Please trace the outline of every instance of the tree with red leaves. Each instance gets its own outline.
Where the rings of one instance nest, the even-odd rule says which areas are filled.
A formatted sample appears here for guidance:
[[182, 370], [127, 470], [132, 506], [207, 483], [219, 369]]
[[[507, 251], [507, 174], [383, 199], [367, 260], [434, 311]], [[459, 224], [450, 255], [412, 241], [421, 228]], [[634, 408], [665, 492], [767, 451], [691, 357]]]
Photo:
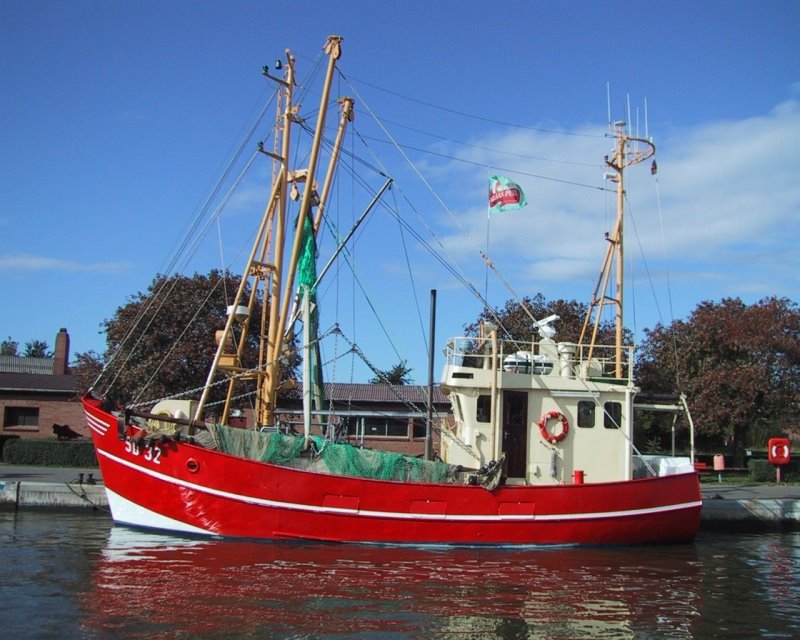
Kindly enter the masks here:
[[637, 364], [637, 383], [649, 391], [686, 393], [697, 431], [698, 449], [730, 454], [737, 466], [743, 465], [745, 448], [765, 446], [769, 437], [781, 435], [798, 424], [798, 402], [800, 390], [800, 312], [796, 304], [787, 299], [772, 297], [747, 306], [739, 298], [728, 298], [718, 302], [702, 301], [686, 321], [676, 321], [666, 327], [659, 324], [652, 330], [645, 330], [645, 339], [639, 350]]

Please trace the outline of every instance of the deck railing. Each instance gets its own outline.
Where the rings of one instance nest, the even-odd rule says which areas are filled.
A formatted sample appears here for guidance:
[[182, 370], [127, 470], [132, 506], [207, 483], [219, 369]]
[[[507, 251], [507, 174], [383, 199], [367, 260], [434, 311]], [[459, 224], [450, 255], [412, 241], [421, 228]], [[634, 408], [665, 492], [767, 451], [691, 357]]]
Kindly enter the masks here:
[[[610, 381], [619, 379], [615, 376], [617, 351], [615, 345], [581, 345], [565, 342], [557, 343], [550, 340], [529, 341], [498, 340], [496, 359], [492, 363], [492, 342], [488, 339], [469, 337], [457, 337], [449, 340], [446, 347], [446, 363], [448, 367], [461, 367], [488, 370], [492, 368], [510, 373], [551, 376]], [[632, 383], [633, 346], [623, 346], [621, 350], [622, 356], [622, 380]]]

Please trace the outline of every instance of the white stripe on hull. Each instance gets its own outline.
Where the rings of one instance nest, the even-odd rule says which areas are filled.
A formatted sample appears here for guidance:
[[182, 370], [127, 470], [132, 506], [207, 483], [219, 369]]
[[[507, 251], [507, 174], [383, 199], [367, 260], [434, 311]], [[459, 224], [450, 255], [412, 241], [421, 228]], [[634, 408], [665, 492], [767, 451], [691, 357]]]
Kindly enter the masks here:
[[[332, 514], [346, 514], [372, 518], [383, 518], [403, 520], [454, 521], [492, 522], [515, 520], [516, 521], [549, 521], [592, 520], [649, 515], [700, 507], [703, 501], [695, 501], [638, 509], [582, 513], [502, 515], [496, 514], [431, 514], [350, 509], [293, 503], [266, 499], [229, 492], [175, 478], [171, 476], [146, 468], [99, 449], [98, 453], [122, 465], [166, 483], [186, 488], [206, 494], [270, 508]], [[201, 529], [197, 532], [207, 533]]]
[[87, 411], [85, 414], [88, 426], [91, 429], [97, 433], [101, 436], [105, 435], [109, 427], [109, 425], [104, 421], [100, 419], [95, 417]]

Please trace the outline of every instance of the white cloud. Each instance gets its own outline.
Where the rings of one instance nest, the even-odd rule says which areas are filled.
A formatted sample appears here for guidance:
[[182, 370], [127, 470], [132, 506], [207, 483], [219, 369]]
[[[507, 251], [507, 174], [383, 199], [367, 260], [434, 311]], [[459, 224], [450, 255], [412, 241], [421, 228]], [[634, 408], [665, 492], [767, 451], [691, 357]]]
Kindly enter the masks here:
[[[640, 245], [652, 276], [663, 281], [667, 270], [676, 269], [689, 295], [695, 295], [697, 301], [735, 295], [747, 298], [796, 294], [798, 263], [794, 246], [800, 233], [800, 162], [796, 148], [800, 138], [800, 102], [792, 98], [765, 114], [738, 121], [713, 122], [671, 133], [656, 143], [659, 174], [652, 178], [648, 163], [627, 170], [626, 255], [629, 260], [640, 260]], [[499, 269], [524, 293], [540, 291], [555, 282], [592, 282], [596, 276], [606, 247], [602, 234], [613, 229], [615, 195], [578, 185], [603, 186], [603, 155], [610, 153], [613, 143], [602, 128], [586, 128], [576, 132], [588, 137], [533, 131], [517, 132], [474, 141], [485, 149], [460, 153], [467, 159], [486, 165], [484, 170], [450, 164], [451, 180], [470, 187], [461, 193], [469, 204], [457, 215], [469, 238], [452, 224], [446, 242], [450, 255], [472, 259], [486, 241], [486, 175], [501, 172], [523, 185], [529, 204], [525, 209], [493, 217], [490, 223], [489, 254]], [[511, 158], [485, 148], [554, 159], [576, 159], [576, 164], [556, 164], [518, 156]], [[558, 181], [535, 176], [550, 176]]]
[[0, 255], [0, 272], [30, 272], [51, 271], [84, 272], [100, 272], [117, 273], [127, 270], [131, 265], [126, 262], [84, 263], [68, 260], [64, 260], [46, 256], [39, 256], [27, 254], [15, 254], [13, 255]]

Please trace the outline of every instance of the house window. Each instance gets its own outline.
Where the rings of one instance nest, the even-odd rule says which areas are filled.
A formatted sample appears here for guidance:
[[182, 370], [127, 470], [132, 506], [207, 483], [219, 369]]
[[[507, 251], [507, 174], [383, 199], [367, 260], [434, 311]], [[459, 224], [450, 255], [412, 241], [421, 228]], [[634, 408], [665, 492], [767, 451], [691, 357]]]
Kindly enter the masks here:
[[604, 427], [608, 429], [616, 429], [620, 428], [622, 418], [621, 403], [617, 402], [606, 402], [604, 405]]
[[408, 432], [409, 422], [407, 418], [389, 418], [385, 420], [387, 425], [386, 430], [386, 435], [391, 436], [408, 437]]
[[39, 409], [31, 407], [5, 407], [3, 427], [8, 429], [37, 430], [39, 425]]
[[[409, 418], [405, 417], [388, 417], [372, 416], [360, 418], [347, 416], [342, 420], [342, 431], [351, 436], [361, 436], [361, 425], [363, 420], [364, 436], [369, 437], [378, 437], [387, 436], [408, 438]], [[422, 419], [413, 419], [413, 437], [425, 437], [426, 431], [426, 421]]]
[[578, 402], [578, 413], [577, 426], [581, 428], [593, 428], [595, 425], [595, 403], [592, 401], [587, 401], [583, 400]]
[[364, 419], [364, 434], [367, 436], [387, 436], [386, 422], [386, 418], [380, 418], [368, 417]]

